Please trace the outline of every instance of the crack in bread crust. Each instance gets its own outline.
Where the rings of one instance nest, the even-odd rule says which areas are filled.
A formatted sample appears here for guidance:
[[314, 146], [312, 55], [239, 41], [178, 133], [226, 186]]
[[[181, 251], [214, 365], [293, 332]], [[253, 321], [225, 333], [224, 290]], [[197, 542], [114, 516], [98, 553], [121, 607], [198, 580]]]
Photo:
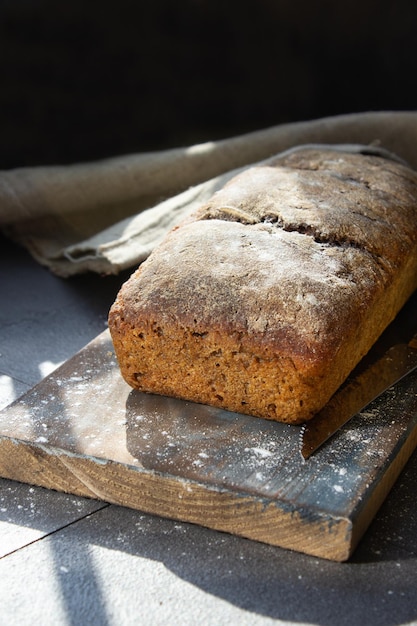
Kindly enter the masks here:
[[417, 287], [417, 174], [402, 164], [378, 156], [328, 149], [308, 148], [274, 158], [235, 177], [208, 202], [170, 233], [122, 288], [110, 312], [109, 324], [122, 373], [130, 385], [144, 391], [171, 395], [269, 419], [297, 423], [310, 419], [327, 401], [371, 346]]

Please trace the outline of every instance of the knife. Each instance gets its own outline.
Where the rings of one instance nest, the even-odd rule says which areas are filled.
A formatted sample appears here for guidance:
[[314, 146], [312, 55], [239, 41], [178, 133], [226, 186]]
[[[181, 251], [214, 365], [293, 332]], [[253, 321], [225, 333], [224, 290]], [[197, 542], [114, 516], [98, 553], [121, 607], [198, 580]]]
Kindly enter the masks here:
[[323, 409], [301, 427], [300, 438], [300, 451], [303, 458], [307, 459], [354, 416], [362, 411], [375, 399], [407, 375], [417, 368], [417, 333], [408, 344], [400, 343], [389, 348], [385, 354], [353, 379], [347, 381], [332, 397]]

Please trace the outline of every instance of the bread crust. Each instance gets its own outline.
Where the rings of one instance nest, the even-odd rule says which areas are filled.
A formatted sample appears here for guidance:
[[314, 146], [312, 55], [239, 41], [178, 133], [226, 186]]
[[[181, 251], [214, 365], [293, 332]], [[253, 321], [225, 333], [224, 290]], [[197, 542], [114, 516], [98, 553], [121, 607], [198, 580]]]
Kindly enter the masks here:
[[121, 289], [109, 315], [109, 325], [122, 375], [132, 387], [145, 391], [187, 399], [269, 419], [298, 424], [311, 418], [327, 401], [369, 349], [417, 287], [417, 174], [400, 163], [376, 156], [311, 147], [278, 156], [235, 177], [206, 204], [172, 231]]

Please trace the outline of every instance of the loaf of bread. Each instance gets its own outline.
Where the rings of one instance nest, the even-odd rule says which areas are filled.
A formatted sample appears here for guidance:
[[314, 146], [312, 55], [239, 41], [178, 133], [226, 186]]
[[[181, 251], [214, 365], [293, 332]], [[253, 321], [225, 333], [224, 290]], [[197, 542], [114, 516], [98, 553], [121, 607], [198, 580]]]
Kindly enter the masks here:
[[400, 162], [368, 151], [341, 147], [307, 146], [283, 154], [243, 171], [213, 196], [211, 200], [172, 231], [122, 287], [110, 311], [109, 326], [122, 375], [131, 386], [142, 391], [171, 396], [288, 423], [300, 423], [311, 418], [324, 405], [389, 324], [417, 286], [417, 173]]

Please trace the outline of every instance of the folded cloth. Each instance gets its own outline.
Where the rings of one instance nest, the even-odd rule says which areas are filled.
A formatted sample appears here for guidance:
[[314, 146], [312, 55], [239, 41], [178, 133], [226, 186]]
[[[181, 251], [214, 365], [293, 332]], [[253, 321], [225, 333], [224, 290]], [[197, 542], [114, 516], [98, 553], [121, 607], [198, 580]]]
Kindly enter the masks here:
[[260, 161], [289, 148], [306, 143], [349, 143], [379, 146], [396, 154], [417, 170], [417, 112], [396, 112], [382, 111], [344, 115], [280, 125], [224, 140], [162, 151], [122, 156], [95, 162], [70, 165], [29, 167], [0, 172], [0, 226], [4, 233], [25, 246], [36, 259], [56, 274], [64, 277], [88, 271], [104, 274], [116, 274], [123, 270], [139, 265], [170, 229], [209, 197], [240, 169]]

